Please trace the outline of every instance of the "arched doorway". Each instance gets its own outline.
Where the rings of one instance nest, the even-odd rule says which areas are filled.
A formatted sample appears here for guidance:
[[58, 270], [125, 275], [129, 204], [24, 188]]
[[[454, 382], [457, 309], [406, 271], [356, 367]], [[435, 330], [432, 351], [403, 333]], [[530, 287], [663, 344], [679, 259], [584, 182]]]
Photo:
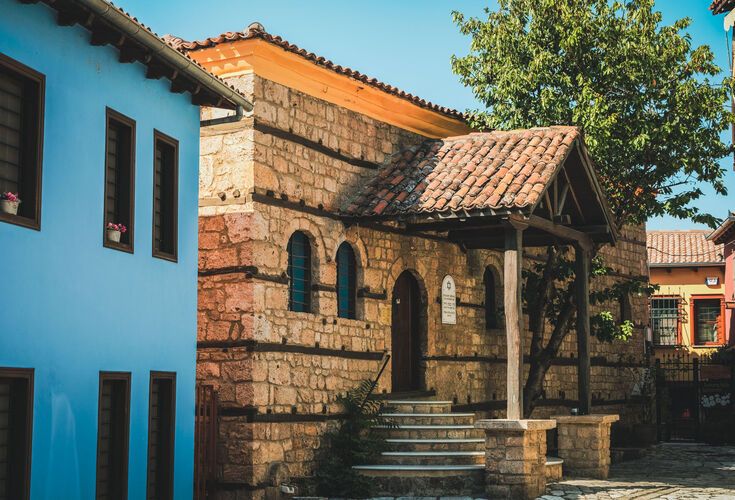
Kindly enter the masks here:
[[421, 361], [421, 343], [420, 338], [421, 328], [421, 298], [419, 284], [410, 271], [404, 271], [397, 279], [392, 292], [392, 391], [396, 392], [417, 390], [421, 389], [420, 365]]

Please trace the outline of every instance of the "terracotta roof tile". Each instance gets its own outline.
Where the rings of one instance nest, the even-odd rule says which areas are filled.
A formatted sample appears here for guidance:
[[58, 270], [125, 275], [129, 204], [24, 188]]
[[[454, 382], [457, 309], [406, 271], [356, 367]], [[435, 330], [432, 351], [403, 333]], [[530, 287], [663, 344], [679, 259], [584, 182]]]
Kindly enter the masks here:
[[714, 0], [711, 4], [709, 8], [715, 15], [731, 11], [735, 6], [735, 0]]
[[724, 263], [723, 250], [723, 245], [717, 245], [711, 241], [707, 240], [707, 235], [712, 231], [702, 230], [673, 230], [669, 231], [648, 231], [647, 236], [648, 260], [651, 265], [698, 264]]
[[[395, 156], [393, 162], [382, 169], [351, 201], [345, 211], [350, 216], [371, 216], [376, 215], [393, 216], [433, 212], [481, 209], [519, 209], [536, 204], [549, 181], [563, 164], [574, 143], [581, 135], [576, 127], [557, 126], [524, 130], [477, 133], [424, 142], [419, 147]], [[398, 196], [389, 200], [385, 193], [398, 191]]]
[[183, 52], [193, 51], [212, 47], [225, 43], [251, 39], [260, 39], [277, 46], [287, 51], [298, 55], [324, 68], [349, 77], [388, 93], [407, 100], [421, 107], [441, 113], [457, 119], [464, 120], [465, 116], [462, 112], [435, 104], [374, 78], [347, 67], [336, 64], [322, 56], [319, 56], [268, 32], [258, 23], [252, 23], [245, 31], [229, 32], [197, 41], [187, 41], [181, 38], [168, 35], [164, 37], [168, 43]]

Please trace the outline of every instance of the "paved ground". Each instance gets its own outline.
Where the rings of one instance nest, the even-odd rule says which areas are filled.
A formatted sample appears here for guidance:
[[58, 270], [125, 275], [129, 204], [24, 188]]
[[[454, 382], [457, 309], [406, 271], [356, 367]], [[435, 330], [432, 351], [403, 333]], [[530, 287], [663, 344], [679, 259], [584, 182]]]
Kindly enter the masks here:
[[543, 500], [582, 499], [588, 500], [631, 499], [667, 499], [672, 500], [695, 499], [720, 500], [735, 499], [735, 447], [715, 447], [703, 445], [677, 444], [663, 444], [658, 446], [644, 458], [612, 465], [609, 480], [567, 480], [549, 485]]

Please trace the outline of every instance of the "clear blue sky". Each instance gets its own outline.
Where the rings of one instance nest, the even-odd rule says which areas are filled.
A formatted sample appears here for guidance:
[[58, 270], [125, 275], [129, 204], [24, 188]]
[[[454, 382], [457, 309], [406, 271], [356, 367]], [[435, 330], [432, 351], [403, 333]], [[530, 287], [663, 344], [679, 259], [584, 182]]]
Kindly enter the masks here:
[[[225, 32], [242, 30], [253, 21], [260, 21], [268, 31], [304, 48], [439, 104], [462, 110], [478, 107], [471, 92], [462, 86], [450, 70], [450, 55], [467, 53], [469, 40], [460, 34], [451, 21], [451, 10], [458, 10], [468, 15], [481, 16], [485, 6], [495, 7], [496, 1], [462, 0], [445, 1], [433, 0], [374, 0], [367, 2], [352, 0], [271, 0], [267, 1], [237, 0], [118, 0], [117, 4], [133, 14], [159, 34], [174, 34], [190, 40], [204, 38]], [[712, 16], [708, 9], [709, 0], [657, 0], [657, 8], [663, 12], [666, 24], [688, 15], [693, 21], [690, 31], [694, 45], [708, 44], [716, 54], [719, 65], [725, 72], [729, 69], [725, 33], [722, 27], [722, 16]], [[735, 210], [735, 173], [732, 169], [732, 159], [722, 162], [727, 171], [727, 185], [732, 193], [726, 197], [717, 197], [708, 190], [699, 203], [700, 208], [722, 218], [731, 209]], [[649, 229], [682, 229], [695, 227], [692, 223], [669, 218], [650, 220]]]

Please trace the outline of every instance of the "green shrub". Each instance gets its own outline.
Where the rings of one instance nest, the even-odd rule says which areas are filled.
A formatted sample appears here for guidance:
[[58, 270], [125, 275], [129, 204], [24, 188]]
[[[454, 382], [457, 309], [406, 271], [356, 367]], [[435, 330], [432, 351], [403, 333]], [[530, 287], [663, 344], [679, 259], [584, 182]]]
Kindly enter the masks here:
[[371, 496], [374, 488], [371, 478], [360, 475], [351, 466], [356, 465], [375, 464], [384, 450], [388, 449], [385, 440], [370, 431], [371, 427], [378, 425], [393, 425], [389, 420], [381, 416], [382, 402], [368, 397], [372, 388], [372, 381], [364, 380], [354, 389], [339, 397], [338, 401], [343, 408], [344, 413], [335, 429], [325, 434], [322, 447], [318, 456], [315, 473], [316, 493], [320, 496], [350, 498], [362, 498]]

